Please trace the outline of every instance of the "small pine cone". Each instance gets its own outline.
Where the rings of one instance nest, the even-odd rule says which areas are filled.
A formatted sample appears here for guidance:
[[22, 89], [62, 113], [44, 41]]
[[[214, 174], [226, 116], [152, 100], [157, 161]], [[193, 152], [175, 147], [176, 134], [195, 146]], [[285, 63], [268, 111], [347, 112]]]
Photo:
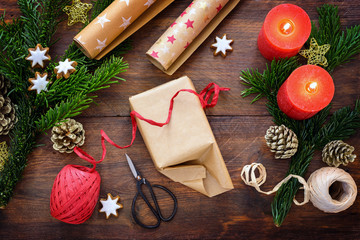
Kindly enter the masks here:
[[15, 109], [15, 108], [11, 101], [9, 97], [5, 97], [1, 95], [0, 96], [0, 135], [7, 135], [17, 121], [18, 120], [16, 116]]
[[4, 76], [0, 75], [0, 93], [5, 94], [7, 93], [7, 89], [10, 87], [10, 83]]
[[275, 158], [278, 159], [285, 159], [290, 158], [296, 153], [298, 146], [298, 140], [296, 134], [291, 130], [282, 124], [281, 126], [272, 126], [268, 129], [266, 133], [265, 138], [267, 145], [271, 148], [271, 152], [275, 152]]
[[354, 150], [354, 147], [340, 140], [336, 140], [330, 142], [326, 144], [322, 151], [322, 161], [326, 163], [330, 166], [337, 167], [342, 164], [345, 166], [350, 162], [354, 162], [356, 155], [352, 154]]
[[81, 123], [77, 122], [73, 119], [68, 118], [63, 122], [59, 125], [52, 128], [52, 133], [51, 140], [54, 144], [53, 143], [53, 148], [58, 151], [62, 153], [66, 152], [67, 153], [72, 153], [74, 148], [77, 146], [81, 146], [84, 144], [85, 138], [85, 129], [84, 131], [83, 126]]

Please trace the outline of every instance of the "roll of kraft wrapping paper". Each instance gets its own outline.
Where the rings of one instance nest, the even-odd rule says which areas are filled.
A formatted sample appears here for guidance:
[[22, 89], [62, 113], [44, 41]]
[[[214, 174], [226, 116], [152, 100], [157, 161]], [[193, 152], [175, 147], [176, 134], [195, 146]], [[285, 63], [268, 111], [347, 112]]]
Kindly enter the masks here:
[[118, 45], [144, 25], [175, 0], [116, 0], [111, 4], [78, 34], [74, 38], [75, 43], [79, 46], [86, 56], [99, 60]]
[[241, 0], [194, 0], [171, 25], [167, 30], [147, 52], [146, 54], [151, 62], [157, 67], [169, 75], [173, 74], [191, 55], [210, 34], [216, 27]]

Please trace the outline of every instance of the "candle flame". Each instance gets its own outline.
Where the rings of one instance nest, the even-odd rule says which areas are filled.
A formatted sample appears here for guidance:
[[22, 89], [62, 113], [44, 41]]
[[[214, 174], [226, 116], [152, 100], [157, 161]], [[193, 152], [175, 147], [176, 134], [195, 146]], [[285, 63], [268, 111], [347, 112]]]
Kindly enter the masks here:
[[286, 31], [290, 29], [291, 27], [290, 23], [285, 23], [285, 25], [283, 27], [284, 30]]
[[287, 35], [291, 34], [292, 33], [294, 29], [294, 25], [291, 20], [288, 19], [284, 19], [284, 20], [280, 22], [279, 29], [282, 34]]
[[306, 84], [306, 91], [310, 93], [315, 93], [317, 90], [318, 85], [317, 82], [310, 82]]

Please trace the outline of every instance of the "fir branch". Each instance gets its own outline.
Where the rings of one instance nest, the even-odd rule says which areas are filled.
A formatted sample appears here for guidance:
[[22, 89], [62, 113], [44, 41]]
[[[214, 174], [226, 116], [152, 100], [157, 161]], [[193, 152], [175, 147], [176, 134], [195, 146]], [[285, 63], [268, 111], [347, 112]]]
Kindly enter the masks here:
[[240, 77], [243, 84], [249, 87], [241, 92], [241, 96], [245, 97], [251, 94], [258, 94], [252, 101], [252, 103], [258, 100], [263, 97], [267, 97], [271, 95], [276, 95], [279, 88], [282, 84], [287, 78], [293, 70], [300, 66], [297, 57], [293, 57], [288, 59], [281, 59], [278, 61], [272, 61], [270, 65], [266, 64], [266, 68], [262, 74], [257, 70], [250, 70], [248, 69], [241, 72]]
[[36, 46], [37, 43], [41, 43], [45, 46], [49, 46], [54, 42], [51, 42], [53, 36], [56, 30], [57, 26], [60, 22], [59, 18], [63, 13], [62, 9], [72, 1], [68, 0], [18, 0], [18, 4], [22, 14], [21, 18], [24, 20], [24, 30], [22, 36], [26, 44], [26, 49], [32, 47]]
[[32, 110], [32, 107], [29, 102], [23, 101], [18, 103], [18, 107], [16, 111], [16, 115], [18, 116], [18, 123], [14, 127], [10, 135], [11, 140], [10, 143], [9, 158], [7, 162], [5, 162], [4, 168], [0, 175], [0, 206], [5, 206], [8, 202], [12, 194], [13, 189], [16, 183], [20, 180], [23, 171], [26, 166], [27, 160], [27, 156], [32, 150], [35, 144], [36, 135], [34, 125], [34, 115], [37, 113]]
[[[319, 45], [327, 44], [331, 45], [330, 49], [325, 55], [328, 61], [328, 65], [325, 69], [330, 72], [331, 72], [338, 66], [349, 61], [352, 57], [360, 52], [360, 25], [358, 25], [348, 28], [347, 27], [345, 31], [341, 31], [340, 19], [337, 6], [329, 5], [330, 4], [325, 4], [317, 9], [319, 16], [319, 26], [318, 28], [314, 22], [312, 22], [312, 29], [310, 39], [313, 37], [315, 38]], [[309, 39], [307, 45], [309, 46]]]
[[94, 100], [83, 93], [79, 93], [66, 101], [63, 101], [57, 104], [56, 104], [54, 108], [50, 108], [47, 112], [40, 117], [40, 119], [35, 121], [36, 128], [39, 132], [43, 132], [49, 129], [54, 126], [59, 122], [67, 118], [74, 117], [82, 113], [82, 111], [88, 108], [93, 101]]
[[[29, 66], [29, 62], [25, 60], [27, 49], [40, 43], [44, 46], [49, 46], [55, 42], [52, 38], [59, 23], [64, 18], [58, 18], [63, 14], [62, 9], [71, 0], [18, 0], [19, 8], [24, 15], [10, 23], [5, 23], [4, 15], [0, 16], [0, 73], [10, 80], [12, 84], [9, 94], [13, 102], [18, 104], [17, 115], [19, 119], [11, 133], [10, 154], [9, 160], [0, 175], [0, 206], [5, 206], [11, 197], [14, 186], [21, 177], [27, 161], [27, 156], [35, 146], [35, 141], [38, 134], [48, 129], [65, 118], [77, 116], [92, 103], [95, 97], [94, 92], [107, 87], [117, 81], [113, 79], [124, 80], [115, 76], [126, 70], [127, 64], [119, 57], [106, 56], [100, 61], [88, 59], [75, 45], [71, 44], [62, 59], [69, 58], [78, 62], [79, 69], [67, 81], [63, 79], [55, 80], [55, 74], [51, 75], [49, 80], [53, 80], [53, 85], [49, 87], [50, 91], [39, 94], [29, 93], [27, 89], [29, 85], [28, 78], [32, 76], [33, 72]], [[119, 54], [129, 49], [128, 44], [123, 44], [111, 53]], [[100, 8], [104, 9], [111, 1], [99, 1], [97, 12]], [[56, 63], [52, 61], [44, 71], [52, 73]], [[94, 70], [99, 66], [99, 70]]]
[[353, 110], [348, 106], [340, 109], [335, 112], [330, 119], [328, 123], [323, 126], [320, 130], [319, 133], [314, 141], [314, 143], [317, 149], [321, 150], [325, 145], [331, 141], [336, 140], [343, 140], [348, 138], [355, 134], [357, 129], [360, 128], [360, 99], [356, 101], [355, 107]]
[[90, 75], [86, 67], [82, 67], [70, 76], [64, 83], [64, 79], [59, 79], [54, 82], [49, 91], [38, 95], [40, 99], [47, 99], [49, 105], [59, 102], [55, 107], [48, 110], [46, 114], [42, 115], [40, 119], [36, 121], [37, 129], [42, 132], [54, 126], [58, 122], [65, 118], [77, 116], [93, 102], [93, 98], [98, 97], [95, 95], [90, 95], [94, 92], [108, 87], [112, 84], [119, 82], [111, 79], [116, 78], [114, 79], [123, 80], [123, 79], [115, 76], [123, 72], [127, 69], [128, 65], [122, 58], [113, 56], [103, 62], [103, 63], [100, 67], [96, 69], [94, 73]]
[[128, 63], [124, 62], [123, 58], [111, 56], [108, 60], [104, 61], [102, 65], [98, 68], [95, 71], [92, 77], [88, 83], [88, 92], [86, 93], [91, 93], [95, 91], [109, 87], [109, 84], [118, 83], [118, 81], [113, 81], [110, 79], [114, 78], [122, 81], [126, 81], [125, 80], [119, 77], [117, 77], [117, 75], [123, 72], [125, 72], [128, 67]]
[[55, 73], [52, 77], [53, 84], [49, 87], [49, 91], [39, 94], [36, 103], [37, 105], [41, 104], [42, 100], [46, 100], [48, 105], [52, 105], [58, 102], [64, 101], [80, 92], [87, 94], [97, 91], [101, 89], [108, 88], [112, 84], [119, 82], [111, 79], [116, 78], [119, 80], [124, 80], [115, 76], [127, 70], [128, 64], [120, 57], [112, 57], [103, 61], [102, 65], [98, 68], [97, 68], [93, 74], [90, 74], [88, 69], [86, 65], [81, 67], [69, 77], [66, 81], [62, 78], [56, 80]]
[[14, 19], [12, 23], [7, 23], [4, 21], [5, 13], [1, 16], [0, 31], [0, 74], [10, 80], [14, 88], [20, 92], [26, 88], [23, 77], [26, 75], [24, 72], [27, 65], [24, 59], [26, 55], [26, 50], [24, 46], [22, 36], [21, 38], [24, 22], [20, 19]]
[[[279, 227], [283, 222], [285, 218], [290, 210], [294, 197], [300, 187], [300, 184], [297, 179], [292, 179], [285, 183], [281, 186], [277, 192], [271, 205], [272, 212], [273, 218], [275, 225]], [[289, 171], [288, 171], [287, 175], [292, 174], [303, 176], [307, 170], [308, 167], [313, 157], [314, 151], [314, 146], [310, 144], [302, 141], [300, 145], [299, 143], [299, 148], [296, 154], [292, 158], [290, 165]]]

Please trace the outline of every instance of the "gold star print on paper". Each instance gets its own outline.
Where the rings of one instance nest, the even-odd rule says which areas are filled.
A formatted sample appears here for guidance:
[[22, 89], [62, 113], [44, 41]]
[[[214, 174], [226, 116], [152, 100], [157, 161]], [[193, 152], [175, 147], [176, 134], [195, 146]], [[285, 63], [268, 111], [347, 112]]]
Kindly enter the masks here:
[[84, 3], [83, 3], [79, 0], [73, 0], [72, 5], [70, 6], [65, 6], [63, 10], [68, 16], [68, 25], [70, 26], [78, 22], [85, 23], [87, 20], [87, 15], [88, 11], [92, 8], [92, 4]]
[[315, 65], [319, 64], [325, 67], [329, 65], [328, 64], [326, 57], [325, 59], [325, 54], [327, 53], [330, 48], [330, 44], [326, 44], [319, 46], [315, 38], [311, 38], [310, 43], [310, 49], [302, 50], [298, 53], [302, 56], [306, 58], [308, 58], [308, 64]]

